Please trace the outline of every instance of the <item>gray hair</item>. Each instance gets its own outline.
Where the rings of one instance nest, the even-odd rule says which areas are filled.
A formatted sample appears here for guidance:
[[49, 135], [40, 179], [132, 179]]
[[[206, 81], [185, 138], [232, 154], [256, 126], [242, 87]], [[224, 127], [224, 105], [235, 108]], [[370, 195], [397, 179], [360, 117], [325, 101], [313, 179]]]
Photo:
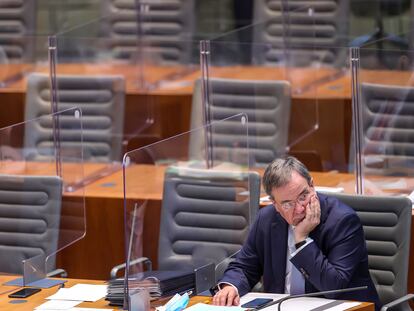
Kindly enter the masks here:
[[271, 193], [273, 188], [276, 188], [284, 186], [290, 182], [291, 180], [292, 171], [296, 171], [300, 175], [306, 179], [310, 186], [312, 179], [308, 170], [303, 163], [298, 160], [292, 156], [286, 156], [288, 157], [278, 158], [272, 161], [267, 167], [263, 176], [263, 185], [264, 189], [269, 196], [273, 199]]

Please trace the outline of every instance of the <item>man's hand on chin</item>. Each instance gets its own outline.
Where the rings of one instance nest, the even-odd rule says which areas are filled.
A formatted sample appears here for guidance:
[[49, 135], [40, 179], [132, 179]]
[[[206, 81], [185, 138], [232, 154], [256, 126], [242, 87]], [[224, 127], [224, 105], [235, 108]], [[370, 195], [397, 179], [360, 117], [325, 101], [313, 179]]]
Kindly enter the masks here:
[[320, 223], [320, 205], [319, 200], [316, 194], [311, 196], [309, 204], [306, 207], [306, 214], [304, 219], [297, 224], [294, 231], [295, 239], [296, 243], [300, 242], [306, 239], [311, 231]]

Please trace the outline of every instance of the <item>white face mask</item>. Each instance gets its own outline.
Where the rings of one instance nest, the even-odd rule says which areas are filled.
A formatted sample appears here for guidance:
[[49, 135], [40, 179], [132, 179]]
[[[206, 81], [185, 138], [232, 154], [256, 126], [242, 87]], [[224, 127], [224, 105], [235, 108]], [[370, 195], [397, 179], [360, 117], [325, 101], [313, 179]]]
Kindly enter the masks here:
[[185, 309], [189, 302], [189, 295], [187, 292], [182, 295], [176, 294], [164, 307], [165, 309], [163, 310], [168, 311], [180, 311]]

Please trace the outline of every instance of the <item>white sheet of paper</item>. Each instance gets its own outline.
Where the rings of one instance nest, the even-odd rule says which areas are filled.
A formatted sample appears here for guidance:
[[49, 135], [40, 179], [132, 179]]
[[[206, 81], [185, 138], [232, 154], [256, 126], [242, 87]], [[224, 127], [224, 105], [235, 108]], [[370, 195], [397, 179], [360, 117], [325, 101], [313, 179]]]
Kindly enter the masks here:
[[328, 309], [326, 310], [333, 311], [343, 311], [353, 307], [355, 307], [361, 304], [362, 303], [356, 302], [343, 302], [343, 303], [334, 307]]
[[70, 288], [61, 288], [58, 292], [51, 296], [47, 297], [47, 299], [58, 300], [78, 300], [85, 301], [94, 302], [106, 296], [107, 290], [107, 285], [99, 285], [81, 284], [77, 284]]
[[342, 193], [344, 192], [344, 188], [342, 187], [333, 187], [319, 186], [315, 186], [315, 190], [318, 192], [333, 193]]
[[[282, 305], [282, 309], [285, 311], [295, 311], [299, 310], [304, 311], [308, 311], [313, 309], [327, 304], [334, 301], [329, 299], [308, 297], [306, 298], [298, 298], [285, 301]], [[241, 297], [241, 304], [245, 303], [256, 298], [270, 298], [274, 300], [278, 300], [288, 295], [284, 294], [280, 294], [258, 293], [249, 293]], [[278, 304], [262, 309], [264, 311], [273, 311], [271, 310], [278, 311]]]
[[73, 308], [67, 311], [113, 311], [113, 309], [109, 309], [93, 308], [84, 308], [76, 307], [78, 308]]
[[202, 303], [198, 303], [184, 310], [193, 311], [242, 311], [246, 309], [237, 306], [227, 307], [222, 306], [218, 306], [207, 304]]
[[65, 310], [70, 309], [81, 303], [83, 301], [68, 301], [54, 300], [50, 300], [35, 308], [35, 310]]

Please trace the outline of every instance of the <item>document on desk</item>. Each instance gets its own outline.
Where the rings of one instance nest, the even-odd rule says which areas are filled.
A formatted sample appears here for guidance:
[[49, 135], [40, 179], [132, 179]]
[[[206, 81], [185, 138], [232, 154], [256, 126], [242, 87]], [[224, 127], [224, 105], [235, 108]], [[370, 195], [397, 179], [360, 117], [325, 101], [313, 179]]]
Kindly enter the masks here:
[[47, 299], [52, 300], [78, 300], [83, 301], [94, 302], [106, 296], [107, 290], [107, 285], [99, 285], [81, 284], [77, 284], [70, 288], [61, 288], [58, 292], [51, 296], [47, 297]]
[[67, 310], [72, 308], [81, 303], [83, 302], [81, 301], [77, 301], [69, 300], [65, 301], [59, 300], [50, 300], [35, 308], [36, 311], [45, 310]]
[[189, 311], [243, 311], [247, 309], [243, 308], [236, 306], [229, 307], [210, 305], [211, 304], [198, 303], [184, 310]]
[[[335, 311], [340, 311], [348, 309], [355, 306], [361, 304], [357, 302], [347, 302], [339, 300], [335, 300], [322, 298], [310, 297], [305, 297], [303, 298], [296, 298], [284, 301], [282, 307], [283, 311], [294, 311], [298, 310], [305, 311], [320, 311], [324, 310]], [[256, 293], [249, 293], [240, 298], [240, 303], [241, 305], [247, 302], [256, 298], [270, 298], [274, 300], [278, 300], [288, 295], [284, 294], [257, 293]], [[278, 311], [278, 304], [262, 309], [264, 311]]]

